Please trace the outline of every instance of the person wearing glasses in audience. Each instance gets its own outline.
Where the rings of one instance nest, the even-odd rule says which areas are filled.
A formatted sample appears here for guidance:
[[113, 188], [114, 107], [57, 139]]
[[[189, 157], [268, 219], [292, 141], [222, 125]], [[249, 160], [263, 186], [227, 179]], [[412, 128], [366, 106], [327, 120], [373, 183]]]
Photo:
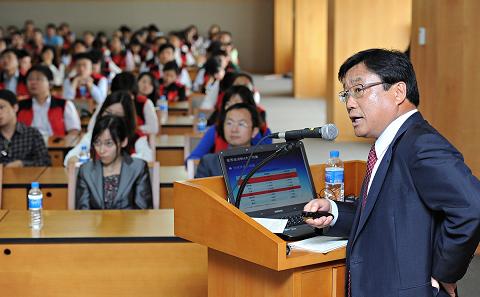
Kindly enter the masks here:
[[51, 160], [42, 136], [36, 128], [27, 126], [17, 121], [16, 113], [18, 110], [18, 105], [16, 95], [12, 92], [8, 90], [0, 90], [0, 163], [7, 167], [42, 166], [51, 166]]
[[[96, 114], [101, 116], [114, 115], [124, 118], [126, 125], [127, 133], [131, 144], [129, 153], [133, 157], [145, 160], [147, 162], [153, 161], [153, 152], [149, 145], [147, 136], [137, 126], [135, 107], [131, 94], [127, 91], [123, 90], [124, 91], [115, 91], [108, 96]], [[89, 150], [92, 137], [92, 132], [98, 117], [96, 117], [93, 125], [89, 125], [87, 131], [83, 136], [79, 143], [66, 154], [64, 161], [64, 166], [77, 163], [81, 148], [84, 144]]]
[[91, 152], [93, 159], [82, 165], [78, 172], [76, 192], [76, 209], [145, 209], [152, 208], [152, 193], [148, 167], [147, 163], [143, 160], [131, 157], [129, 153], [132, 145], [129, 141], [128, 130], [122, 117], [107, 115], [99, 118], [96, 122], [92, 133]]
[[346, 296], [361, 297], [435, 296], [439, 297], [456, 296], [456, 282], [463, 277], [480, 241], [480, 182], [466, 165], [460, 152], [426, 121], [417, 109], [419, 102], [419, 95], [414, 69], [407, 56], [400, 52], [381, 49], [369, 49], [358, 53], [347, 59], [340, 68], [338, 75], [344, 89], [339, 96], [345, 106], [356, 136], [375, 139], [368, 157], [366, 173], [360, 196], [355, 203], [340, 202], [323, 199], [314, 199], [304, 207], [305, 211], [315, 212], [319, 210], [331, 212], [334, 216], [306, 220], [308, 224], [318, 228], [330, 227], [324, 234], [331, 236], [342, 236], [349, 237], [346, 253]]
[[[251, 146], [253, 138], [259, 133], [260, 119], [257, 111], [255, 107], [249, 104], [241, 103], [237, 103], [227, 108], [225, 112], [220, 116], [219, 123], [219, 133], [221, 138], [228, 143], [228, 149], [239, 147], [247, 147]], [[199, 165], [195, 174], [195, 178], [215, 176], [222, 175], [221, 166], [217, 154], [207, 154], [201, 158]]]
[[[228, 144], [222, 136], [221, 138], [220, 131], [221, 125], [218, 124], [218, 120], [221, 118], [223, 113], [232, 105], [239, 103], [245, 103], [254, 107], [257, 111], [260, 117], [259, 132], [254, 137], [252, 141], [253, 144], [257, 144], [263, 137], [270, 134], [271, 132], [265, 120], [265, 111], [257, 106], [254, 101], [253, 94], [246, 86], [234, 86], [226, 91], [220, 110], [212, 117], [215, 117], [214, 124], [208, 127], [207, 130], [198, 144], [187, 158], [187, 159], [199, 159], [209, 153], [215, 153], [228, 148]], [[267, 138], [261, 143], [268, 144], [272, 143], [272, 138]]]
[[53, 82], [53, 74], [47, 66], [40, 65], [36, 65], [29, 70], [27, 74], [27, 84], [29, 92], [32, 97], [19, 102], [18, 120], [28, 126], [36, 127], [43, 136], [57, 136], [62, 137], [66, 135], [77, 135], [81, 129], [81, 125], [79, 116], [73, 102], [56, 97], [51, 95], [51, 89]]

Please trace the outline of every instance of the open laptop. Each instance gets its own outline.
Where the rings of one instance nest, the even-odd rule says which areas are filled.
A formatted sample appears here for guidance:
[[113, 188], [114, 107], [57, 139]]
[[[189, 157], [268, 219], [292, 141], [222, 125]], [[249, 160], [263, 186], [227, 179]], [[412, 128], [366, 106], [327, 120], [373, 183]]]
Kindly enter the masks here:
[[[257, 171], [249, 180], [245, 188], [238, 208], [251, 217], [262, 218], [288, 219], [288, 225], [282, 234], [277, 234], [285, 240], [299, 240], [317, 235], [312, 227], [304, 223], [301, 213], [306, 203], [315, 198], [316, 194], [304, 148], [303, 143], [299, 142], [297, 146], [287, 154], [283, 154], [275, 158]], [[244, 177], [259, 163], [284, 145], [286, 143], [279, 143], [246, 148], [237, 148], [220, 152], [219, 156], [228, 194], [229, 203], [235, 204], [235, 198], [238, 192], [241, 182], [240, 176]], [[253, 150], [253, 153], [247, 168], [244, 166]]]

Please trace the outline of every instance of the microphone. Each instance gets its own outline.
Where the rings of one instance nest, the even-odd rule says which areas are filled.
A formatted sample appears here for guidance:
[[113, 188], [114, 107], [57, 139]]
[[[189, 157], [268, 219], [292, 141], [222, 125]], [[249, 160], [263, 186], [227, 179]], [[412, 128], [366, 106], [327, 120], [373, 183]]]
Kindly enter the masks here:
[[325, 140], [329, 140], [329, 141], [333, 140], [337, 137], [338, 133], [337, 127], [333, 124], [327, 124], [321, 127], [311, 128], [306, 128], [302, 130], [293, 130], [284, 132], [280, 132], [274, 133], [269, 135], [269, 138], [291, 140], [300, 140], [306, 138], [321, 138]]

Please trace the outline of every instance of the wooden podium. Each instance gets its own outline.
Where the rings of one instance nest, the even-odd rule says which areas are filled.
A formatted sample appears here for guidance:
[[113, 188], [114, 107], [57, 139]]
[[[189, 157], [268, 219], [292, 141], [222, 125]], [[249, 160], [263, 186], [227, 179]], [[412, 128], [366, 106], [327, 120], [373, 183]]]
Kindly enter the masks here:
[[[286, 242], [272, 233], [235, 207], [226, 201], [226, 189], [222, 176], [174, 183], [174, 235], [208, 247], [208, 296], [223, 297], [268, 296], [285, 297], [290, 296], [301, 297], [321, 296], [335, 297], [344, 296], [345, 248], [323, 254], [294, 250], [290, 255], [286, 256]], [[354, 194], [358, 197], [365, 169], [365, 162], [359, 161], [345, 162], [345, 195]], [[311, 169], [317, 192], [323, 188], [325, 165], [313, 165]]]

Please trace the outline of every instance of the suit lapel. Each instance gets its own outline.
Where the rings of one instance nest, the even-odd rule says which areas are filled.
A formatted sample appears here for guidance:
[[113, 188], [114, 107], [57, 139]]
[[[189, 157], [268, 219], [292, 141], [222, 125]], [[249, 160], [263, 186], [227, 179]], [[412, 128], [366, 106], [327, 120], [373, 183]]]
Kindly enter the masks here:
[[[367, 196], [367, 201], [364, 210], [360, 214], [360, 219], [358, 223], [352, 245], [354, 244], [356, 240], [366, 223], [372, 211], [379, 196], [380, 191], [383, 185], [388, 169], [390, 165], [393, 153], [393, 148], [400, 137], [402, 135], [407, 131], [407, 129], [415, 123], [424, 119], [419, 112], [416, 112], [406, 120], [404, 124], [400, 128], [396, 134], [392, 142], [387, 149], [376, 172], [372, 182], [371, 187]], [[363, 196], [363, 191], [365, 191], [366, 186], [364, 186], [362, 190], [362, 194], [359, 199]], [[359, 204], [358, 208], [361, 208], [361, 204]], [[357, 215], [358, 217], [358, 210]]]

